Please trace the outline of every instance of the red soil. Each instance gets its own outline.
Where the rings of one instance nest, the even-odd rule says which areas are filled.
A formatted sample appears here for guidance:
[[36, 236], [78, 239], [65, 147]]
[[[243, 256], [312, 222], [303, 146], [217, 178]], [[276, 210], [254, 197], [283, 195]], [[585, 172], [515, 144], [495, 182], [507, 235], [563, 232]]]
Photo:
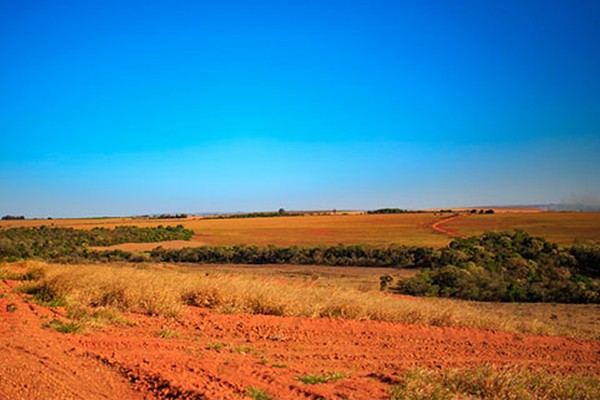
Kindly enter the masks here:
[[[49, 398], [124, 399], [156, 397], [160, 398], [221, 399], [242, 398], [249, 387], [264, 389], [277, 399], [336, 399], [388, 399], [389, 385], [395, 381], [396, 374], [414, 366], [433, 368], [477, 365], [485, 362], [497, 365], [517, 365], [563, 373], [578, 373], [600, 376], [600, 341], [555, 337], [518, 335], [493, 331], [415, 326], [381, 322], [247, 315], [218, 315], [199, 308], [188, 308], [186, 316], [178, 320], [132, 314], [125, 315], [132, 325], [114, 325], [80, 334], [62, 334], [40, 326], [53, 318], [64, 319], [64, 310], [40, 307], [19, 294], [11, 293], [12, 281], [0, 282], [0, 344], [0, 398], [21, 399]], [[334, 371], [348, 374], [347, 378], [323, 384], [303, 384], [296, 377]], [[173, 338], [161, 338], [160, 331], [175, 333]]]
[[458, 234], [457, 230], [443, 226], [447, 223], [461, 219], [469, 215], [470, 214], [463, 213], [461, 214], [456, 214], [452, 216], [438, 221], [432, 224], [432, 229], [439, 233], [452, 237], [466, 238], [467, 237]]

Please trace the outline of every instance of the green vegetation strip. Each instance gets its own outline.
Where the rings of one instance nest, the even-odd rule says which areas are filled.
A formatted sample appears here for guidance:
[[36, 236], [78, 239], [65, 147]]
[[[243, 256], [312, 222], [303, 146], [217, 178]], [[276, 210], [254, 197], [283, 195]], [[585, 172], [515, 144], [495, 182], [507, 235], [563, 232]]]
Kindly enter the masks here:
[[24, 227], [5, 229], [0, 229], [0, 260], [12, 260], [34, 258], [55, 261], [69, 261], [89, 258], [93, 258], [96, 253], [101, 254], [87, 249], [91, 246], [109, 246], [124, 243], [139, 243], [156, 242], [172, 240], [189, 240], [194, 232], [179, 225], [177, 226], [140, 227], [134, 226], [120, 226], [113, 229], [99, 228], [94, 228], [90, 230], [78, 230], [71, 228], [63, 228], [42, 226], [33, 228]]
[[489, 233], [467, 239], [457, 239], [440, 252], [439, 256], [430, 267], [411, 278], [400, 282], [398, 286], [399, 291], [410, 295], [452, 297], [471, 300], [492, 301], [585, 303], [600, 303], [600, 284], [597, 279], [600, 275], [600, 244], [583, 244], [564, 249], [541, 238], [531, 236], [521, 231], [512, 233]]

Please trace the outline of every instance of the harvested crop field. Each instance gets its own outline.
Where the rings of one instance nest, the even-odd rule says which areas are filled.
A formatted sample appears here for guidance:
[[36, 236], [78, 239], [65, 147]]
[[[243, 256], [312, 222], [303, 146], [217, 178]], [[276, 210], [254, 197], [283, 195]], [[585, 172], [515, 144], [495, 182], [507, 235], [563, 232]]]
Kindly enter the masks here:
[[[198, 217], [160, 220], [135, 218], [75, 219], [0, 221], [0, 227], [29, 226], [43, 225], [81, 229], [91, 229], [95, 227], [113, 228], [120, 225], [135, 225], [140, 227], [177, 225], [181, 224], [196, 233], [190, 241], [172, 241], [159, 243], [162, 247], [174, 249], [207, 245], [227, 245], [242, 244], [263, 246], [269, 244], [284, 246], [305, 245], [368, 244], [378, 246], [384, 246], [394, 243], [408, 245], [441, 247], [447, 245], [454, 236], [467, 236], [480, 234], [488, 230], [502, 231], [520, 229], [534, 235], [538, 235], [561, 244], [568, 244], [578, 240], [591, 240], [600, 241], [600, 213], [548, 212], [527, 209], [519, 211], [510, 209], [491, 215], [465, 215], [461, 218], [452, 218], [452, 214], [421, 213], [413, 214], [381, 214], [317, 215], [259, 218], [214, 219]], [[109, 248], [130, 251], [148, 251], [159, 245], [155, 243], [127, 243], [113, 246]]]
[[477, 235], [487, 231], [503, 231], [521, 229], [532, 235], [541, 236], [550, 241], [562, 244], [571, 244], [575, 241], [582, 240], [600, 241], [600, 213], [584, 212], [540, 212], [536, 213], [499, 213], [491, 215], [471, 215], [467, 218], [449, 221], [445, 226], [455, 231], [460, 235], [465, 236]]
[[[444, 246], [449, 242], [449, 238], [436, 232], [431, 226], [436, 222], [449, 216], [430, 213], [379, 215], [356, 214], [344, 215], [316, 215], [254, 218], [210, 218], [192, 217], [180, 220], [174, 219], [162, 220], [129, 218], [1, 221], [0, 227], [21, 226], [38, 226], [44, 224], [50, 226], [90, 229], [97, 227], [113, 228], [119, 225], [153, 226], [162, 225], [176, 225], [181, 224], [194, 231], [195, 235], [188, 246], [211, 245], [232, 245], [236, 244], [261, 245], [273, 244], [278, 245], [335, 245], [339, 243], [385, 245], [392, 243], [400, 243], [411, 245]], [[131, 250], [141, 251], [152, 249], [136, 244]], [[178, 248], [180, 242], [162, 244], [166, 247]], [[129, 250], [128, 246], [121, 245], [114, 248]]]
[[[206, 271], [191, 271], [183, 267], [180, 272], [167, 265], [149, 270], [120, 266], [40, 266], [47, 269], [49, 288], [66, 290], [65, 305], [42, 305], [18, 287], [32, 284], [12, 279], [24, 268], [20, 264], [3, 266], [4, 278], [0, 283], [0, 398], [75, 398], [98, 399], [109, 396], [130, 399], [154, 397], [164, 398], [233, 399], [237, 398], [310, 399], [388, 399], [405, 374], [416, 367], [432, 371], [448, 371], [485, 365], [500, 369], [540, 372], [545, 376], [581, 380], [600, 376], [600, 342], [596, 340], [531, 334], [453, 326], [469, 322], [468, 306], [461, 302], [390, 297], [390, 304], [405, 305], [440, 313], [446, 326], [431, 326], [434, 321], [412, 324], [364, 319], [263, 315], [260, 307], [252, 314], [186, 305], [175, 315], [150, 315], [146, 312], [117, 311], [103, 306], [91, 308], [82, 302], [92, 288], [116, 295], [115, 287], [121, 287], [122, 306], [138, 295], [140, 302], [165, 301], [154, 294], [175, 291], [191, 279], [201, 279]], [[262, 270], [254, 281], [266, 290], [256, 298], [264, 302], [269, 293], [304, 294], [314, 302], [313, 286], [298, 286], [295, 281], [267, 278]], [[253, 285], [249, 280], [222, 280], [231, 283], [236, 294], [242, 291], [240, 284]], [[324, 288], [339, 302], [341, 289], [328, 282]], [[358, 301], [385, 295], [374, 291], [365, 293]], [[485, 324], [483, 314], [473, 316]], [[82, 285], [85, 293], [76, 294]], [[128, 288], [134, 288], [136, 293], [127, 293]], [[119, 281], [119, 274], [129, 279]], [[426, 308], [431, 300], [434, 308]], [[221, 295], [227, 296], [227, 287]]]

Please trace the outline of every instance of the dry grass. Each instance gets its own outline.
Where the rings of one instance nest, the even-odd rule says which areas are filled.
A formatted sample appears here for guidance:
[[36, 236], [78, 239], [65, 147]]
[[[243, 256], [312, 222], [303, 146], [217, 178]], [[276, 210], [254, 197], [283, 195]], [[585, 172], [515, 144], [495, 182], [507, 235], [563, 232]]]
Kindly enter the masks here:
[[399, 383], [393, 386], [391, 393], [393, 399], [434, 399], [438, 400], [449, 399], [473, 399], [506, 400], [548, 399], [581, 400], [590, 400], [600, 398], [600, 381], [596, 378], [576, 375], [566, 376], [514, 368], [498, 368], [485, 365], [466, 369], [444, 369], [440, 371], [433, 371], [421, 369], [415, 369], [402, 374], [399, 378]]
[[600, 304], [569, 304], [547, 303], [503, 303], [481, 302], [465, 302], [470, 306], [486, 313], [494, 313], [502, 318], [511, 317], [526, 320], [537, 320], [550, 327], [554, 333], [563, 336], [570, 336], [588, 338], [600, 340]]
[[543, 212], [539, 213], [502, 213], [490, 215], [474, 215], [447, 223], [445, 227], [457, 230], [459, 234], [468, 236], [481, 234], [486, 231], [504, 231], [516, 229], [521, 229], [535, 236], [541, 236], [552, 242], [563, 244], [571, 244], [577, 240], [587, 240], [600, 241], [600, 213], [560, 212]]
[[[549, 327], [538, 322], [508, 317], [501, 318], [476, 309], [460, 302], [437, 299], [416, 300], [385, 295], [377, 291], [360, 291], [355, 289], [331, 286], [318, 286], [261, 279], [255, 277], [217, 273], [210, 274], [178, 270], [168, 270], [147, 266], [141, 268], [105, 265], [100, 266], [51, 264], [43, 266], [47, 274], [33, 284], [45, 294], [51, 293], [65, 302], [68, 307], [100, 307], [156, 315], [183, 317], [186, 305], [205, 307], [224, 313], [242, 313], [316, 317], [324, 317], [384, 321], [437, 326], [464, 327], [501, 330], [526, 333], [553, 333]], [[35, 286], [29, 292], [35, 292]]]
[[417, 274], [418, 269], [400, 269], [388, 267], [356, 267], [309, 265], [272, 264], [262, 265], [236, 264], [209, 264], [205, 265], [191, 264], [178, 264], [175, 269], [191, 272], [217, 273], [228, 275], [242, 275], [251, 277], [266, 278], [270, 280], [281, 280], [292, 283], [349, 288], [356, 289], [364, 292], [379, 290], [381, 276], [386, 274], [392, 276], [395, 282], [399, 279], [409, 278]]
[[31, 264], [24, 261], [10, 264], [0, 264], [0, 279], [19, 280], [33, 280], [42, 277], [44, 272], [42, 268], [33, 266]]

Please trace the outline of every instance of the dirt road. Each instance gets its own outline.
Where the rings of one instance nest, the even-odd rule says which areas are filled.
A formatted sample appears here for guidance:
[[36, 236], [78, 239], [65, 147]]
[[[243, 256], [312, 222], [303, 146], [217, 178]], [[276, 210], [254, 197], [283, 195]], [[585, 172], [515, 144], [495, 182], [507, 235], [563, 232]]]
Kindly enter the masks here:
[[452, 221], [455, 221], [466, 217], [470, 214], [462, 213], [460, 214], [456, 214], [450, 217], [445, 218], [436, 222], [432, 224], [431, 228], [437, 232], [451, 237], [462, 238], [466, 238], [466, 236], [459, 235], [455, 229], [448, 228], [444, 226], [446, 224]]

